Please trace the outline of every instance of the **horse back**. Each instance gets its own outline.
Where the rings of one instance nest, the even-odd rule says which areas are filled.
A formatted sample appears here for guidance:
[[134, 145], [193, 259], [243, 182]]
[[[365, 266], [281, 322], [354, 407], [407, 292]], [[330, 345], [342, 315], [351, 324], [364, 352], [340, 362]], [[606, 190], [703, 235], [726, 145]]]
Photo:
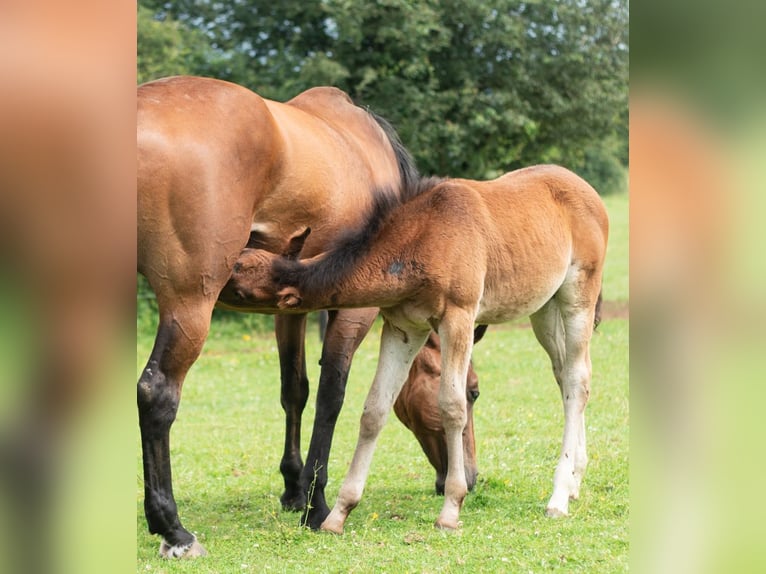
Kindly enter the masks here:
[[[563, 227], [562, 233], [568, 232], [571, 238], [572, 254], [572, 261], [589, 259], [600, 266], [603, 262], [608, 236], [608, 215], [604, 204], [598, 193], [587, 181], [568, 169], [554, 165], [537, 165], [511, 172], [496, 180], [504, 187], [525, 192], [529, 197], [524, 201], [533, 206], [543, 206], [551, 221], [561, 220]], [[543, 216], [536, 219], [542, 222]]]
[[482, 308], [488, 313], [483, 322], [494, 322], [527, 315], [535, 311], [555, 294], [575, 269], [598, 273], [599, 281], [606, 250], [608, 219], [603, 203], [595, 190], [579, 176], [563, 167], [546, 165], [520, 169], [489, 182], [461, 181], [462, 185], [474, 188], [481, 204], [477, 212], [483, 214], [481, 234], [487, 261]]
[[284, 103], [267, 101], [267, 105], [276, 122], [283, 143], [282, 158], [282, 177], [275, 185], [274, 193], [253, 220], [256, 225], [265, 227], [282, 213], [286, 196], [295, 215], [292, 233], [311, 225], [312, 231], [302, 253], [306, 258], [325, 250], [339, 233], [363, 226], [373, 204], [373, 198], [377, 193], [400, 194], [401, 178], [393, 148], [385, 133], [369, 113], [356, 106], [344, 92], [335, 88], [321, 87], [311, 89]]

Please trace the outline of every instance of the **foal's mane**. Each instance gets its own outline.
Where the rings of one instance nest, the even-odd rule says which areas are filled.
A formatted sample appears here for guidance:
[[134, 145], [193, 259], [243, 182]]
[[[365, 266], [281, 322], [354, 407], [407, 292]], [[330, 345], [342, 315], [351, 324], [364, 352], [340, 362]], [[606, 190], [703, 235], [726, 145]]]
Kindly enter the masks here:
[[305, 266], [298, 262], [282, 258], [275, 260], [272, 270], [272, 278], [279, 286], [288, 285], [299, 285], [302, 289], [310, 291], [325, 289], [329, 286], [333, 286], [349, 275], [370, 250], [383, 228], [394, 218], [399, 216], [400, 209], [422, 194], [432, 189], [445, 179], [435, 177], [419, 178], [410, 181], [406, 188], [402, 190], [402, 197], [381, 190], [373, 195], [373, 205], [365, 225], [357, 230], [353, 230], [339, 237], [325, 253], [320, 256], [321, 260], [311, 264], [311, 273], [303, 273]]

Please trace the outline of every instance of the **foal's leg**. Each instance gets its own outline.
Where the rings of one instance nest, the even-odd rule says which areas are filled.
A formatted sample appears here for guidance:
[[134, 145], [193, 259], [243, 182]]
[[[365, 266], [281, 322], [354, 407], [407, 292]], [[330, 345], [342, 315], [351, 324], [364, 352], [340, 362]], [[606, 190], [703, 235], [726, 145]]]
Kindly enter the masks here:
[[439, 405], [447, 446], [448, 469], [445, 485], [445, 497], [442, 509], [435, 523], [435, 527], [451, 530], [457, 529], [460, 510], [467, 491], [463, 451], [463, 431], [467, 423], [466, 382], [471, 356], [473, 341], [473, 317], [463, 312], [454, 312], [443, 319], [439, 327], [439, 334], [441, 341], [442, 363], [441, 378], [439, 390]]
[[551, 357], [554, 373], [560, 388], [565, 415], [564, 432], [560, 457], [554, 475], [554, 489], [546, 508], [547, 516], [567, 516], [569, 500], [578, 498], [581, 481], [587, 465], [584, 412], [590, 395], [591, 363], [589, 353], [589, 344], [593, 328], [594, 307], [573, 306], [554, 299], [532, 317], [533, 328], [538, 339]]
[[384, 425], [395, 400], [406, 379], [415, 356], [425, 342], [429, 332], [416, 330], [404, 331], [393, 326], [387, 320], [383, 328], [379, 358], [375, 377], [366, 399], [360, 422], [358, 441], [349, 470], [340, 489], [336, 502], [331, 512], [321, 525], [321, 529], [339, 534], [343, 532], [343, 526], [348, 515], [358, 503], [361, 498], [378, 436]]
[[561, 391], [562, 379], [561, 379], [566, 353], [563, 319], [560, 312], [558, 303], [555, 299], [551, 299], [539, 310], [530, 317], [531, 322], [535, 336], [550, 358], [556, 382]]
[[[184, 379], [189, 369], [200, 353], [208, 332], [214, 300], [166, 297], [171, 303], [160, 302], [160, 322], [153, 350], [138, 383], [138, 405], [143, 455], [145, 498], [144, 503], [149, 532], [162, 535], [160, 554], [166, 557], [190, 557], [204, 555], [205, 551], [193, 535], [181, 525], [172, 491], [169, 432], [178, 408]], [[183, 301], [178, 305], [172, 304], [174, 300]]]
[[[538, 341], [550, 357], [553, 372], [563, 400], [563, 382], [562, 378], [566, 356], [566, 345], [563, 320], [561, 314], [558, 301], [552, 298], [547, 304], [530, 317], [533, 330]], [[568, 485], [560, 486], [562, 482], [558, 469], [564, 469], [560, 461], [554, 477], [554, 493], [545, 511], [549, 516], [567, 514], [570, 491]], [[568, 428], [565, 422], [564, 438], [563, 443], [567, 444], [567, 432]], [[559, 501], [565, 496], [561, 493], [566, 492], [566, 500], [562, 509]], [[561, 459], [568, 458], [562, 445]], [[566, 417], [566, 401], [564, 401], [565, 415]]]
[[327, 469], [329, 456], [335, 425], [343, 404], [346, 385], [353, 355], [368, 332], [378, 313], [378, 309], [350, 309], [329, 312], [321, 359], [321, 371], [316, 397], [316, 412], [309, 450], [300, 480], [302, 492], [308, 492], [308, 503], [301, 522], [313, 529], [317, 530], [330, 512], [325, 499], [325, 489], [327, 482]]
[[290, 510], [302, 510], [306, 504], [306, 494], [299, 483], [303, 464], [301, 457], [301, 418], [308, 398], [309, 386], [306, 370], [305, 351], [305, 337], [306, 315], [276, 315], [275, 320], [275, 333], [279, 353], [281, 376], [281, 404], [286, 416], [286, 425], [284, 451], [280, 466], [284, 481], [285, 489], [280, 499], [283, 508]]

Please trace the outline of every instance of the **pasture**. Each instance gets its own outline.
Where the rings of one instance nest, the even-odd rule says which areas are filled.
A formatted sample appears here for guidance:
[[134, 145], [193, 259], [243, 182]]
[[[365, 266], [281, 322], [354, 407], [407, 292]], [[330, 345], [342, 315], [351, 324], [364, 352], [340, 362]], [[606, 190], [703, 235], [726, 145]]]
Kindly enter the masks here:
[[[604, 282], [605, 317], [592, 341], [593, 382], [586, 420], [590, 461], [579, 501], [572, 502], [568, 519], [549, 519], [543, 516], [561, 443], [563, 413], [548, 359], [525, 323], [491, 327], [473, 354], [482, 392], [474, 409], [479, 473], [477, 488], [466, 498], [461, 515], [463, 526], [457, 533], [444, 533], [432, 527], [443, 501], [433, 493], [434, 473], [412, 434], [391, 414], [378, 443], [364, 497], [347, 522], [343, 537], [313, 532], [298, 526], [299, 514], [281, 511], [282, 479], [278, 469], [284, 434], [284, 416], [279, 404], [279, 368], [273, 333], [243, 327], [251, 322], [215, 322], [202, 355], [188, 375], [176, 423], [171, 432], [174, 484], [181, 519], [198, 537], [211, 555], [194, 561], [165, 562], [157, 554], [159, 539], [148, 534], [144, 518], [140, 442], [136, 425], [137, 572], [539, 572], [553, 570], [572, 572], [620, 572], [628, 570], [629, 493], [628, 482], [628, 319], [621, 311], [628, 299], [627, 258], [628, 195], [622, 194], [605, 197], [612, 225]], [[328, 500], [332, 504], [354, 450], [362, 404], [374, 373], [380, 328], [377, 323], [356, 354], [330, 457]], [[307, 358], [312, 394], [304, 416], [303, 451], [308, 445], [321, 344], [317, 337], [307, 337]], [[138, 332], [137, 373], [144, 367], [155, 333], [141, 324]]]

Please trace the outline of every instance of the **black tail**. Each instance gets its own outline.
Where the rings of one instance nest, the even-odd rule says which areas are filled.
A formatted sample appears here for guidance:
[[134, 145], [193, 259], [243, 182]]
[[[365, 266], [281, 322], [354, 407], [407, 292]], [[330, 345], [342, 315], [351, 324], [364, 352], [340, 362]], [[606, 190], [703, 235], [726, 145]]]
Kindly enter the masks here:
[[600, 290], [595, 306], [594, 323], [594, 332], [601, 321], [602, 294]]
[[476, 326], [474, 330], [474, 344], [481, 340], [485, 333], [488, 327], [488, 325], [482, 324], [477, 326]]

